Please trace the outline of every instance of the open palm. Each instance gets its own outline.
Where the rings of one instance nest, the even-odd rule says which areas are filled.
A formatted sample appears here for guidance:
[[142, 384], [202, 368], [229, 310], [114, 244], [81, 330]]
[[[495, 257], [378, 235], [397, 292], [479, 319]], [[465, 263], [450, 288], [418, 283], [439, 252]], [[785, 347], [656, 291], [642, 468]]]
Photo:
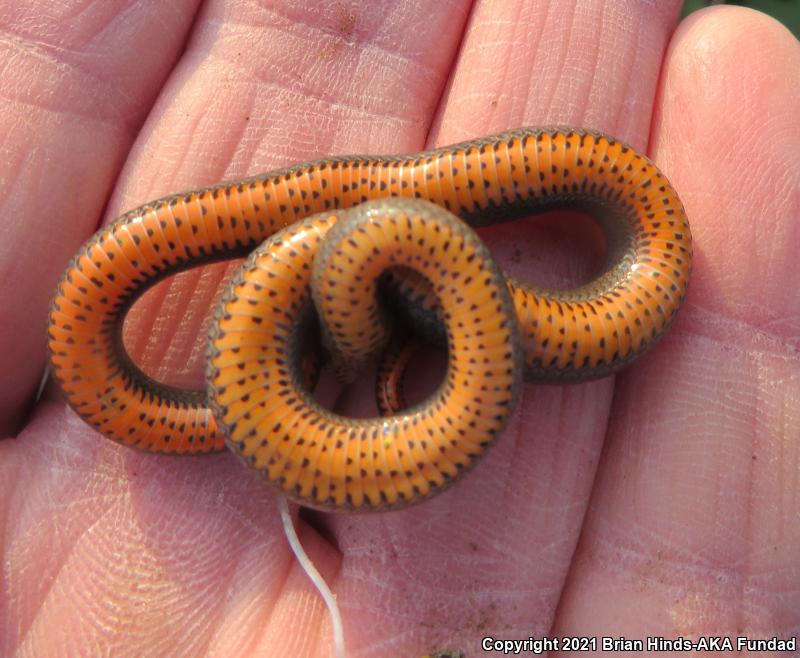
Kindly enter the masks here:
[[[339, 598], [350, 656], [413, 656], [450, 649], [481, 656], [481, 638], [518, 639], [546, 635], [691, 637], [696, 634], [765, 637], [800, 634], [800, 175], [800, 45], [787, 31], [757, 12], [721, 7], [695, 15], [675, 30], [680, 3], [516, 0], [383, 1], [179, 0], [173, 2], [0, 1], [2, 80], [0, 179], [0, 431], [17, 437], [0, 443], [0, 656], [331, 656], [331, 628], [324, 605], [290, 555], [281, 530], [274, 492], [251, 476], [232, 455], [181, 458], [144, 454], [105, 441], [76, 417], [52, 386], [27, 415], [44, 363], [44, 327], [48, 298], [65, 263], [99, 221], [160, 195], [331, 154], [408, 152], [522, 125], [570, 124], [604, 130], [651, 154], [681, 194], [694, 231], [696, 262], [686, 306], [669, 335], [655, 350], [618, 377], [572, 387], [526, 386], [519, 410], [496, 446], [468, 478], [432, 501], [404, 511], [372, 515], [301, 514], [300, 537]], [[131, 353], [151, 373], [179, 384], [199, 386], [207, 313], [230, 264], [185, 273], [152, 291], [132, 314], [126, 334]], [[505, 225], [486, 234], [502, 263], [531, 282], [548, 276], [551, 251], [527, 252], [525, 232]], [[339, 402], [346, 413], [368, 408], [366, 388]]]

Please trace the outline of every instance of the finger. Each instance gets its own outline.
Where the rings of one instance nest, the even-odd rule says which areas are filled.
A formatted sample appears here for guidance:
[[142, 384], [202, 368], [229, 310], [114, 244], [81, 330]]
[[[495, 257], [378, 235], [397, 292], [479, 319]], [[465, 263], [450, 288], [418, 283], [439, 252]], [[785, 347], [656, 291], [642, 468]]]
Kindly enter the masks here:
[[73, 253], [94, 229], [120, 167], [139, 128], [183, 44], [183, 39], [191, 24], [197, 0], [181, 0], [170, 5], [117, 0], [84, 6], [83, 2], [72, 0], [52, 6], [47, 2], [30, 0], [4, 4], [0, 12], [0, 59], [3, 63], [3, 94], [0, 103], [0, 132], [3, 136], [3, 156], [0, 167], [0, 212], [4, 218], [0, 241], [0, 372], [14, 375], [0, 378], [0, 437], [13, 434], [42, 375], [45, 355], [45, 314], [59, 275]]
[[[338, 590], [356, 588], [362, 605], [346, 598], [344, 612], [361, 610], [369, 601], [371, 620], [356, 621], [351, 613], [348, 628], [366, 654], [373, 647], [389, 647], [384, 653], [406, 655], [450, 647], [477, 654], [484, 635], [523, 638], [548, 631], [582, 523], [598, 461], [612, 395], [612, 380], [566, 388], [527, 386], [519, 412], [484, 461], [453, 489], [417, 508], [385, 517], [363, 518], [356, 525], [347, 519], [332, 519], [346, 559]], [[522, 125], [566, 123], [606, 130], [645, 149], [661, 59], [680, 4], [618, 3], [485, 2], [477, 5], [434, 125], [436, 145]], [[536, 240], [518, 226], [504, 226], [486, 235], [493, 252], [499, 252], [502, 266], [516, 266], [503, 256], [503, 245], [532, 247]], [[539, 282], [543, 273], [527, 250], [513, 272], [525, 280]]]
[[[421, 148], [467, 13], [466, 1], [434, 9], [420, 3], [385, 2], [376, 5], [336, 3], [311, 5], [269, 2], [246, 8], [236, 3], [210, 2], [199, 19], [193, 43], [172, 78], [135, 149], [112, 200], [108, 217], [165, 193], [270, 170], [285, 165], [333, 154], [415, 151]], [[131, 314], [126, 329], [126, 345], [144, 370], [160, 380], [183, 386], [201, 386], [207, 326], [220, 286], [235, 266], [231, 264], [188, 272], [155, 288]], [[245, 22], [247, 30], [231, 21], [233, 15]], [[254, 33], [260, 41], [251, 45]]]
[[790, 283], [799, 277], [795, 250], [800, 234], [800, 132], [798, 128], [800, 45], [781, 25], [754, 11], [720, 7], [691, 16], [676, 33], [665, 64], [654, 133], [655, 154], [684, 199], [696, 245], [695, 267], [685, 310], [663, 346], [620, 382], [610, 428], [610, 437], [581, 544], [560, 611], [558, 633], [623, 634], [629, 637], [716, 635], [766, 637], [796, 630], [800, 624], [797, 558], [800, 542], [797, 478], [800, 386], [798, 347], [800, 300]]

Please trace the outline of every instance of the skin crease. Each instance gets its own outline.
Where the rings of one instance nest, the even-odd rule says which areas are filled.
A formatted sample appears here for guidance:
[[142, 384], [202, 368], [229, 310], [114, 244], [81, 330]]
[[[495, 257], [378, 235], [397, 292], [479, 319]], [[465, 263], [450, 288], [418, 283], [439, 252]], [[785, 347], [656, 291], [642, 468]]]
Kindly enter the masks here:
[[[59, 4], [70, 21], [44, 13], [50, 3], [30, 1], [0, 10], [4, 47], [20, 53], [47, 52], [47, 57], [19, 60], [4, 94], [3, 125], [23, 129], [5, 132], [2, 166], [27, 193], [4, 197], [3, 239], [23, 246], [0, 252], [2, 309], [20, 306], [19, 317], [3, 312], [0, 364], [4, 422], [26, 421], [16, 438], [0, 442], [0, 655], [107, 655], [332, 656], [330, 625], [324, 606], [287, 551], [272, 491], [247, 475], [233, 456], [174, 458], [141, 454], [104, 440], [81, 422], [51, 387], [27, 419], [27, 399], [43, 362], [45, 304], [63, 265], [93, 229], [105, 196], [111, 195], [105, 219], [161, 194], [334, 153], [412, 151], [521, 125], [567, 123], [601, 129], [648, 151], [679, 191], [692, 223], [696, 261], [686, 305], [670, 333], [655, 350], [618, 377], [567, 388], [527, 385], [516, 417], [482, 464], [455, 488], [416, 508], [373, 516], [312, 515], [300, 521], [300, 538], [339, 598], [350, 656], [414, 656], [450, 646], [476, 656], [483, 636], [515, 639], [537, 635], [797, 635], [800, 631], [800, 452], [800, 305], [796, 249], [800, 236], [800, 134], [796, 120], [800, 97], [800, 46], [784, 28], [758, 13], [724, 6], [698, 13], [676, 29], [678, 2], [455, 2], [207, 2], [194, 17], [194, 3], [164, 3], [160, 18], [143, 3], [117, 3], [126, 20], [110, 21], [74, 1]], [[150, 372], [175, 383], [199, 385], [205, 316], [230, 265], [184, 274], [154, 291], [131, 319], [127, 339], [134, 357]], [[560, 232], [539, 226], [531, 233], [506, 227], [486, 233], [501, 265], [530, 280], [573, 275]], [[87, 95], [102, 101], [81, 106], [65, 84], [36, 99], [15, 98], [30, 81], [67, 75], [62, 60], [78, 61]], [[336, 401], [343, 413], [373, 413], [369, 381]], [[94, 59], [84, 53], [116, 38], [125, 47]], [[50, 169], [20, 166], [43, 149], [51, 153]]]

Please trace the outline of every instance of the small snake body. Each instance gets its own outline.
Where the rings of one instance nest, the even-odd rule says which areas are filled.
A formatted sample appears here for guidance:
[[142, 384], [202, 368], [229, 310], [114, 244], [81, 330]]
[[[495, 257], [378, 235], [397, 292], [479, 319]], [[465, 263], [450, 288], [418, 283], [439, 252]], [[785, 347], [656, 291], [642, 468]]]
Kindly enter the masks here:
[[[522, 129], [409, 156], [332, 158], [161, 199], [132, 210], [97, 233], [77, 254], [61, 279], [50, 310], [49, 343], [53, 371], [73, 408], [91, 425], [113, 440], [154, 452], [198, 453], [229, 447], [284, 492], [307, 505], [330, 509], [384, 509], [415, 503], [434, 494], [471, 467], [502, 428], [518, 396], [522, 378], [558, 383], [583, 381], [613, 373], [652, 346], [672, 321], [685, 294], [693, 257], [686, 215], [674, 189], [650, 161], [616, 140], [597, 133], [568, 129]], [[448, 343], [448, 374], [439, 389], [425, 402], [388, 418], [347, 419], [319, 407], [305, 384], [301, 354], [304, 310], [313, 299], [337, 361], [354, 370], [387, 338], [374, 288], [378, 277], [387, 267], [414, 269], [422, 278], [394, 270], [393, 285], [412, 305], [422, 324], [443, 324]], [[131, 304], [153, 283], [180, 270], [249, 253], [264, 241], [233, 279], [216, 314], [207, 353], [207, 393], [177, 389], [152, 380], [131, 361], [122, 344], [122, 321]], [[607, 255], [603, 271], [591, 284], [567, 291], [545, 291], [502, 276], [477, 236], [465, 223], [478, 226], [565, 206], [581, 208], [595, 217], [606, 235]]]

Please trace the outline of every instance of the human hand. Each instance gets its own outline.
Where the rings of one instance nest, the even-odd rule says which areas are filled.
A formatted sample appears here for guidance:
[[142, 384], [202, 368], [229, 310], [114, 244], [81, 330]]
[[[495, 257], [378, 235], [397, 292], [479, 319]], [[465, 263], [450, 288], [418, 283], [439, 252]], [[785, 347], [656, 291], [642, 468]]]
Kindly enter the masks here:
[[[0, 252], [2, 308], [15, 309], [0, 328], [2, 367], [1, 409], [8, 427], [19, 417], [42, 364], [46, 303], [64, 263], [86, 237], [111, 190], [107, 219], [158, 195], [330, 154], [409, 152], [521, 125], [569, 124], [601, 129], [650, 152], [679, 191], [693, 226], [696, 260], [688, 301], [669, 335], [648, 355], [618, 377], [572, 387], [527, 386], [517, 414], [494, 448], [467, 478], [434, 500], [404, 511], [368, 516], [302, 514], [300, 537], [339, 598], [350, 656], [411, 656], [451, 647], [478, 656], [481, 638], [524, 639], [532, 635], [660, 636], [796, 634], [800, 625], [797, 442], [800, 435], [797, 268], [791, 248], [798, 236], [798, 43], [780, 27], [756, 13], [723, 7], [693, 16], [670, 40], [679, 3], [492, 3], [469, 10], [468, 3], [322, 3], [302, 10], [289, 3], [209, 2], [192, 23], [196, 2], [171, 3], [168, 8], [120, 1], [49, 16], [48, 4], [31, 0], [0, 10], [8, 70], [3, 171], [5, 227]], [[15, 440], [0, 443], [0, 500], [4, 501], [0, 655], [332, 655], [327, 611], [286, 548], [272, 492], [231, 457], [169, 458], [118, 447], [84, 425], [51, 387]], [[132, 315], [127, 335], [132, 354], [148, 371], [179, 384], [199, 384], [207, 312], [230, 265], [186, 273], [153, 291]], [[506, 226], [485, 233], [500, 262], [526, 281], [543, 281], [563, 261], [536, 244], [559, 231], [540, 227], [530, 233]], [[358, 390], [340, 403], [343, 411], [364, 412], [366, 393]]]

